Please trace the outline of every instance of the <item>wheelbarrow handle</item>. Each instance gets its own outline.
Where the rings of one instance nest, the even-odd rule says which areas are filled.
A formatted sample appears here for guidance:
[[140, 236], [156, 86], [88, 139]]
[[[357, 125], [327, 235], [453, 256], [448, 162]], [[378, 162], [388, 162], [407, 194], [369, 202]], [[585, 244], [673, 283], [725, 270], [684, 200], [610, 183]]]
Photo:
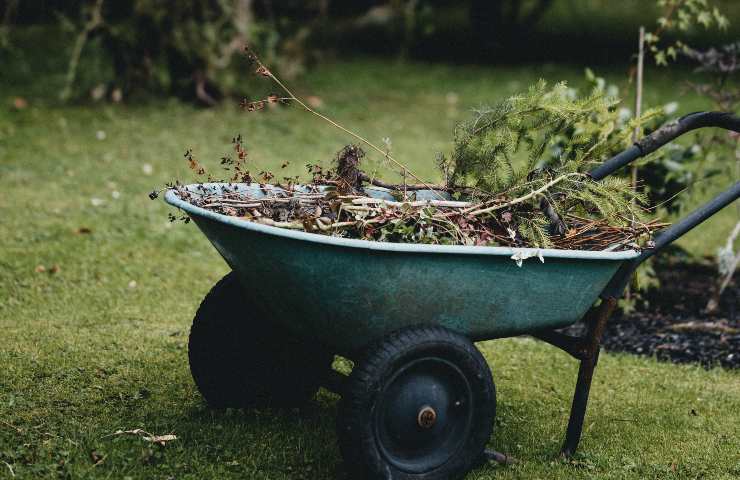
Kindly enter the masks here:
[[[592, 171], [590, 175], [597, 181], [638, 157], [654, 151], [684, 133], [698, 128], [711, 126], [724, 128], [736, 132], [740, 132], [740, 117], [732, 114], [719, 112], [700, 112], [687, 115], [676, 121], [662, 127], [629, 149], [614, 157]], [[623, 264], [602, 293], [602, 298], [617, 298], [621, 296], [635, 269], [643, 262], [712, 216], [720, 210], [740, 198], [740, 181], [736, 181], [731, 187], [657, 235], [654, 246], [643, 250], [640, 256]]]
[[628, 284], [632, 274], [640, 264], [712, 216], [721, 209], [740, 198], [740, 180], [728, 189], [694, 211], [656, 236], [655, 245], [651, 248], [644, 249], [640, 256], [623, 264], [602, 293], [601, 298], [619, 298]]
[[591, 171], [589, 175], [596, 180], [600, 180], [639, 158], [649, 154], [683, 134], [696, 129], [706, 127], [717, 127], [736, 132], [740, 132], [740, 117], [731, 113], [723, 112], [694, 112], [686, 115], [675, 121], [668, 123], [642, 139], [626, 150], [606, 161]]

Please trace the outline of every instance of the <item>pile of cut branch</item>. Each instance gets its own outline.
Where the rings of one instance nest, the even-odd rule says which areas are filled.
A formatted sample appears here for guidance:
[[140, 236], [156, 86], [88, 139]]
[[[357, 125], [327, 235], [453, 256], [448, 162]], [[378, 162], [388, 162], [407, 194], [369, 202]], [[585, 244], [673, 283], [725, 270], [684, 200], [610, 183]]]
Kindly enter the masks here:
[[[522, 247], [543, 247], [563, 249], [615, 251], [639, 248], [649, 241], [654, 231], [667, 225], [656, 221], [630, 222], [626, 218], [623, 224], [615, 225], [605, 220], [588, 218], [570, 214], [558, 219], [558, 225], [539, 225], [549, 233], [541, 243], [534, 243], [520, 233], [528, 228], [527, 223], [539, 219], [537, 211], [529, 201], [535, 194], [514, 198], [501, 195], [485, 200], [451, 200], [443, 186], [436, 193], [444, 199], [438, 199], [416, 186], [399, 186], [384, 184], [385, 188], [365, 186], [361, 179], [367, 177], [363, 172], [352, 172], [350, 185], [346, 177], [324, 178], [305, 185], [278, 188], [261, 185], [259, 190], [247, 190], [234, 183], [215, 193], [207, 188], [188, 190], [179, 187], [178, 193], [183, 200], [214, 212], [270, 226], [340, 237], [400, 243]], [[382, 192], [397, 199], [378, 198], [369, 195], [373, 192]]]
[[[215, 212], [271, 226], [320, 234], [377, 241], [427, 244], [495, 246], [613, 251], [639, 248], [650, 243], [653, 232], [667, 225], [645, 218], [644, 193], [634, 189], [627, 179], [611, 177], [595, 182], [586, 172], [628, 145], [635, 125], [620, 121], [615, 100], [597, 90], [580, 99], [563, 82], [550, 88], [543, 80], [525, 92], [492, 106], [476, 109], [472, 119], [456, 126], [452, 151], [447, 156], [439, 154], [436, 162], [446, 183], [436, 186], [422, 180], [391, 154], [389, 140], [384, 149], [316, 110], [290, 90], [247, 47], [247, 53], [259, 76], [269, 79], [283, 92], [255, 101], [243, 100], [242, 105], [247, 112], [259, 112], [269, 105], [298, 108], [333, 126], [383, 157], [383, 161], [404, 179], [401, 185], [387, 184], [360, 169], [365, 152], [357, 145], [347, 145], [338, 154], [329, 172], [316, 165], [307, 165], [313, 180], [300, 186], [296, 177], [286, 178], [281, 186], [271, 172], [262, 172], [256, 180], [246, 167], [247, 152], [240, 135], [232, 139], [235, 157], [223, 156], [221, 166], [233, 173], [229, 186], [215, 195], [212, 190], [175, 187], [183, 200]], [[202, 175], [206, 172], [189, 151], [185, 155], [192, 170]], [[256, 184], [260, 185], [260, 190], [240, 188], [237, 184]]]

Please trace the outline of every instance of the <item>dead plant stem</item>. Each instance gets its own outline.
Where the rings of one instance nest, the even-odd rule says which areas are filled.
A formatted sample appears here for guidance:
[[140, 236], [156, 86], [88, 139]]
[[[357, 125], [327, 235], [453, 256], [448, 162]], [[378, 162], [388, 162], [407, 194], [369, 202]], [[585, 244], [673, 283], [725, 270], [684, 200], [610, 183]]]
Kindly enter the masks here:
[[569, 177], [580, 176], [584, 177], [588, 175], [578, 172], [574, 172], [559, 176], [538, 189], [534, 190], [527, 194], [505, 203], [482, 209], [476, 210], [470, 213], [470, 215], [474, 216], [487, 213], [518, 204], [535, 197], [544, 192], [553, 186]]
[[407, 174], [430, 190], [442, 200], [444, 199], [432, 186], [422, 180], [404, 165], [391, 156], [389, 152], [382, 149], [360, 135], [350, 130], [328, 117], [314, 110], [299, 98], [268, 69], [260, 64], [268, 76], [281, 88], [287, 93], [290, 99], [294, 100], [304, 109], [308, 112], [320, 118], [336, 128], [350, 135], [381, 154], [395, 165], [402, 170], [402, 174], [404, 178], [404, 185]]

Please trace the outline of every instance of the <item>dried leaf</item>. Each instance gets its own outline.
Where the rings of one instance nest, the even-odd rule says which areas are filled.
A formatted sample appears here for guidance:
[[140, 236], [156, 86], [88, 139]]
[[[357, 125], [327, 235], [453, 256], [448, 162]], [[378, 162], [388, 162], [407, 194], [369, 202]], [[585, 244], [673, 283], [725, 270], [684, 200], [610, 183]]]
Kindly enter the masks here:
[[306, 102], [313, 108], [321, 108], [324, 104], [322, 98], [312, 95], [308, 95], [310, 96], [305, 97]]
[[94, 450], [90, 452], [90, 457], [92, 462], [94, 466], [100, 465], [105, 459], [107, 455], [102, 455], [97, 452], [97, 451]]
[[145, 441], [156, 443], [163, 445], [170, 441], [176, 440], [178, 436], [171, 434], [166, 435], [162, 435], [146, 436], [143, 437]]
[[13, 100], [13, 108], [17, 110], [22, 110], [27, 108], [28, 106], [28, 102], [25, 98], [21, 97], [15, 97]]

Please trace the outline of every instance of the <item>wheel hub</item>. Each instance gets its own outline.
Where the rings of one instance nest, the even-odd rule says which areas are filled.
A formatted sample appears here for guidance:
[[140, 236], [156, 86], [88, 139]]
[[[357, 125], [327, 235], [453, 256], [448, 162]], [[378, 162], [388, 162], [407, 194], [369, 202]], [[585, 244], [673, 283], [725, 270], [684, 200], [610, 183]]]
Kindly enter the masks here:
[[412, 473], [426, 472], [443, 464], [457, 452], [465, 442], [472, 423], [472, 391], [463, 373], [453, 364], [441, 358], [429, 357], [412, 361], [400, 369], [387, 381], [376, 405], [375, 420], [376, 437], [379, 450], [387, 460], [397, 468]]
[[425, 429], [428, 429], [433, 427], [436, 421], [437, 417], [436, 411], [431, 407], [427, 405], [420, 410], [417, 418], [417, 422], [419, 426]]

